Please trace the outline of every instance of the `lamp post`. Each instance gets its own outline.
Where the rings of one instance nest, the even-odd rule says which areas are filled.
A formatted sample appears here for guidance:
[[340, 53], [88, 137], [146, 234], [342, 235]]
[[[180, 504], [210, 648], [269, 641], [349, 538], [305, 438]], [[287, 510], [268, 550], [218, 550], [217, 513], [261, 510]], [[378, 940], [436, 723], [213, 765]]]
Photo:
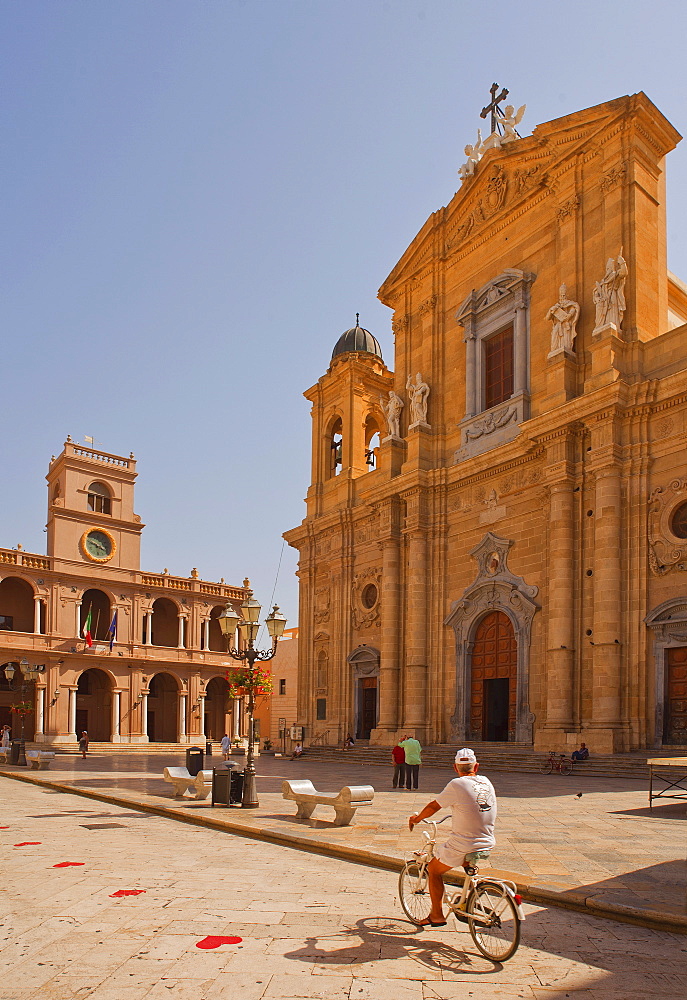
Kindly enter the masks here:
[[[242, 808], [255, 808], [259, 806], [257, 794], [254, 755], [254, 721], [255, 695], [264, 689], [265, 679], [256, 669], [256, 662], [270, 660], [275, 654], [278, 640], [283, 633], [286, 623], [286, 619], [275, 605], [265, 621], [271, 641], [271, 648], [267, 650], [257, 650], [254, 645], [260, 626], [258, 621], [262, 607], [252, 596], [249, 590], [241, 607], [242, 619], [229, 603], [218, 620], [223, 635], [227, 638], [228, 654], [234, 659], [245, 663], [244, 673], [238, 686], [245, 688], [248, 694], [249, 739], [242, 798]], [[241, 642], [233, 647], [237, 626], [239, 631]]]
[[[17, 704], [11, 706], [11, 711], [21, 717], [21, 733], [19, 743], [19, 755], [16, 764], [26, 767], [24, 726], [25, 724], [25, 716], [33, 711], [33, 704], [23, 701], [30, 684], [36, 681], [45, 670], [45, 664], [29, 664], [28, 660], [24, 657], [19, 664], [22, 676], [22, 682], [20, 691], [21, 701]], [[10, 662], [4, 668], [9, 687], [13, 689], [13, 681], [16, 671], [15, 666]]]

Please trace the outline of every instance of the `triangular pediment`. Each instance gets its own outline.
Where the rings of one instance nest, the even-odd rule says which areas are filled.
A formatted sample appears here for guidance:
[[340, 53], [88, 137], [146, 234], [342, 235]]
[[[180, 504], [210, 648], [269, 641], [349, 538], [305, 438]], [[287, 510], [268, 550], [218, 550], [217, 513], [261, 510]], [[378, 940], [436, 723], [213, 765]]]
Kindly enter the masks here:
[[630, 123], [656, 159], [661, 157], [679, 141], [680, 135], [643, 93], [623, 97], [537, 126], [530, 136], [488, 150], [478, 163], [473, 175], [467, 178], [447, 206], [432, 214], [379, 290], [379, 297], [384, 302], [393, 306], [399, 285], [420, 280], [437, 257], [445, 259], [474, 242], [483, 240], [540, 201], [553, 195], [551, 211], [552, 215], [561, 208], [557, 198], [574, 187], [574, 166], [580, 153], [591, 158], [603, 151], [603, 146]]

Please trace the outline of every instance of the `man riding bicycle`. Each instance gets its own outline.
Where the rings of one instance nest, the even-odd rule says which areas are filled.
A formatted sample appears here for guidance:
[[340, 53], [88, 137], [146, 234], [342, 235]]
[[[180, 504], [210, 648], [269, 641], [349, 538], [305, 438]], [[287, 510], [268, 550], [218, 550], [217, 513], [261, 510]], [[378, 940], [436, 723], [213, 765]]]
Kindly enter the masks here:
[[456, 753], [454, 768], [458, 776], [449, 782], [440, 794], [426, 805], [420, 812], [409, 817], [408, 825], [411, 833], [415, 825], [435, 814], [439, 809], [450, 806], [452, 811], [452, 830], [450, 838], [436, 850], [435, 856], [427, 867], [431, 905], [430, 916], [420, 922], [421, 926], [442, 926], [446, 924], [443, 912], [444, 885], [443, 874], [450, 869], [463, 866], [466, 854], [484, 850], [491, 850], [495, 846], [494, 827], [497, 811], [495, 791], [492, 784], [486, 777], [477, 774], [479, 764], [473, 749], [463, 748]]

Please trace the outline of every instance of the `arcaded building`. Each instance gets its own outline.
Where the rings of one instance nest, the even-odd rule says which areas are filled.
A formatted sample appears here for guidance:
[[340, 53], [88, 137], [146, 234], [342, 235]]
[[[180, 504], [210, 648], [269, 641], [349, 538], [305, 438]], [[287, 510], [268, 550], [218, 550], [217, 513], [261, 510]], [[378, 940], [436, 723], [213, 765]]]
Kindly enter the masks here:
[[[186, 743], [242, 733], [245, 728], [241, 701], [229, 699], [223, 638], [216, 618], [230, 601], [237, 609], [245, 598], [247, 581], [240, 587], [201, 580], [194, 569], [188, 578], [140, 571], [141, 520], [134, 508], [134, 488], [137, 475], [134, 456], [122, 457], [79, 445], [68, 438], [60, 455], [52, 459], [48, 472], [47, 554], [0, 548], [0, 725], [9, 724], [17, 736], [21, 725], [9, 710], [20, 698], [33, 701], [35, 711], [24, 720], [27, 739], [54, 744], [73, 743], [82, 730], [87, 730], [92, 741], [118, 743]], [[39, 678], [22, 689], [21, 660], [40, 666]], [[16, 669], [10, 685], [4, 667], [11, 662]], [[91, 646], [85, 639], [90, 617]]]
[[327, 730], [333, 743], [350, 730], [374, 743], [391, 745], [404, 732], [426, 743], [515, 742], [546, 750], [586, 741], [594, 754], [687, 743], [687, 287], [666, 268], [665, 158], [681, 136], [641, 92], [540, 125], [521, 139], [512, 107], [499, 110], [497, 130], [475, 147], [468, 145], [458, 192], [428, 219], [381, 287], [380, 298], [393, 312], [394, 370], [384, 363], [377, 339], [358, 325], [338, 339], [327, 372], [305, 394], [312, 407], [312, 470], [306, 518], [285, 537], [300, 553], [299, 720], [310, 737]]

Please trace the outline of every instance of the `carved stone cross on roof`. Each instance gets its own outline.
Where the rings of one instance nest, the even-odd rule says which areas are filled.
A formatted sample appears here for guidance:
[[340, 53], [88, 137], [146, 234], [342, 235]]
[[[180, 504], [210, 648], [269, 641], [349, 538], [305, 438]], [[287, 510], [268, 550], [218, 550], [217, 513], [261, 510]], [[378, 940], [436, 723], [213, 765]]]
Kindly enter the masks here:
[[499, 128], [496, 117], [497, 112], [503, 116], [502, 110], [498, 107], [501, 101], [505, 100], [509, 93], [507, 89], [503, 88], [500, 94], [497, 97], [498, 83], [493, 83], [490, 89], [492, 99], [490, 104], [483, 108], [480, 114], [481, 118], [485, 119], [490, 112], [491, 114], [491, 133], [499, 132]]

